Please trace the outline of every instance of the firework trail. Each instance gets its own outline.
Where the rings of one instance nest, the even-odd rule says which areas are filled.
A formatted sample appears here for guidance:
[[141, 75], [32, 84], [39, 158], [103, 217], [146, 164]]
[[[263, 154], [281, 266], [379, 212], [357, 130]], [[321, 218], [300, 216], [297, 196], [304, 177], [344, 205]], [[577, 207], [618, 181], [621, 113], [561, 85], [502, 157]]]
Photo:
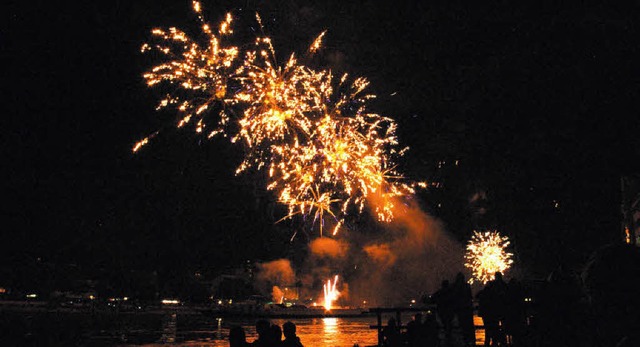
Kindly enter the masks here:
[[332, 309], [333, 302], [337, 299], [340, 294], [338, 290], [337, 292], [336, 286], [338, 279], [338, 275], [335, 275], [333, 282], [329, 278], [326, 284], [323, 285], [324, 297], [324, 307], [327, 312]]
[[[346, 74], [337, 80], [329, 70], [315, 70], [300, 63], [292, 53], [284, 65], [278, 65], [271, 38], [259, 35], [253, 44], [241, 54], [237, 47], [225, 45], [223, 39], [233, 33], [231, 28], [232, 18], [228, 13], [215, 33], [201, 15], [201, 4], [194, 0], [193, 9], [202, 25], [202, 33], [209, 39], [203, 46], [176, 28], [152, 30], [158, 44], [144, 44], [142, 51], [156, 50], [167, 60], [143, 75], [149, 87], [163, 83], [169, 86], [170, 92], [160, 102], [158, 108], [175, 107], [181, 117], [176, 126], [182, 127], [193, 121], [197, 133], [204, 132], [206, 111], [218, 111], [218, 119], [209, 136], [220, 134], [245, 147], [245, 157], [237, 169], [236, 175], [249, 170], [268, 170], [267, 189], [274, 191], [280, 202], [288, 207], [287, 219], [300, 215], [321, 233], [328, 220], [335, 236], [349, 213], [360, 213], [368, 205], [380, 221], [392, 221], [396, 198], [414, 193], [415, 184], [406, 182], [395, 170], [394, 160], [403, 155], [404, 150], [397, 150], [396, 125], [392, 119], [367, 111], [367, 102], [376, 96], [364, 93], [369, 81], [363, 78], [349, 79]], [[311, 55], [320, 49], [324, 32], [313, 41], [308, 51]], [[149, 136], [135, 144], [134, 153], [149, 142]], [[261, 27], [260, 16], [255, 16]]]
[[475, 231], [472, 237], [468, 243], [465, 255], [465, 267], [471, 269], [472, 273], [472, 277], [469, 282], [476, 280], [484, 283], [493, 280], [496, 272], [504, 272], [509, 269], [513, 262], [512, 258], [513, 254], [506, 251], [506, 249], [510, 244], [509, 240], [506, 236], [502, 236], [496, 231], [487, 231], [482, 233]]

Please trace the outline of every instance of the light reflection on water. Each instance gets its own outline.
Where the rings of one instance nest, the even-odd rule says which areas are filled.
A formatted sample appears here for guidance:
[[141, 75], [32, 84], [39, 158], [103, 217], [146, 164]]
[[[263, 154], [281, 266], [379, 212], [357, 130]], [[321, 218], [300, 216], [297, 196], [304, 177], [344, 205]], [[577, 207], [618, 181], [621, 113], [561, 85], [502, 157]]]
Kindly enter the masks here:
[[[130, 346], [163, 347], [167, 345], [186, 347], [200, 346], [205, 347], [229, 347], [228, 338], [230, 327], [238, 325], [244, 328], [248, 342], [254, 341], [257, 337], [255, 329], [256, 318], [227, 318], [200, 316], [181, 315], [173, 313], [168, 313], [162, 316], [161, 332], [156, 332], [157, 339], [143, 341], [136, 339], [136, 333], [131, 331], [127, 339]], [[327, 317], [323, 318], [285, 319], [272, 319], [268, 321], [281, 327], [285, 322], [289, 320], [296, 324], [298, 334], [304, 346], [311, 347], [317, 346], [338, 347], [353, 347], [355, 343], [362, 347], [377, 345], [377, 331], [369, 326], [377, 324], [376, 317], [344, 318]], [[484, 345], [485, 336], [481, 317], [474, 316], [476, 346]], [[383, 314], [382, 321], [386, 322], [392, 315]], [[462, 344], [461, 336], [459, 339], [457, 344]], [[441, 333], [441, 338], [445, 337]]]
[[222, 339], [222, 318], [216, 318], [217, 323], [216, 338], [218, 339]]
[[[375, 346], [377, 342], [377, 331], [369, 328], [375, 323], [375, 317], [359, 317], [357, 318], [317, 318], [297, 319], [271, 319], [270, 322], [281, 326], [289, 320], [297, 325], [297, 334], [305, 346], [353, 347], [355, 343], [361, 346]], [[175, 314], [163, 319], [162, 330], [162, 336], [157, 342], [143, 345], [148, 347], [159, 346], [169, 343], [173, 346], [188, 346], [225, 347], [229, 346], [228, 337], [230, 326], [241, 325], [245, 330], [248, 342], [253, 341], [257, 336], [255, 330], [255, 318], [249, 319], [243, 319], [203, 317], [201, 320], [184, 325], [180, 323], [180, 315], [176, 318]]]
[[162, 331], [161, 342], [166, 343], [172, 343], [176, 342], [177, 332], [177, 313], [171, 313], [164, 316], [162, 322]]
[[337, 336], [338, 334], [338, 319], [336, 318], [332, 318], [326, 317], [328, 318], [323, 318], [321, 319], [323, 324], [323, 335], [326, 337], [330, 337]]

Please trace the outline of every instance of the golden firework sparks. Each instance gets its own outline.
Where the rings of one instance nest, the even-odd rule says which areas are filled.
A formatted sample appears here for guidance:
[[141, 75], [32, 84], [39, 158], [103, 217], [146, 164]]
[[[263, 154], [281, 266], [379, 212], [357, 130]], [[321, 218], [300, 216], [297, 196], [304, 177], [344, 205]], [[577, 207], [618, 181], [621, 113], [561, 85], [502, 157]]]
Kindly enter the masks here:
[[512, 258], [513, 254], [506, 251], [506, 249], [510, 244], [509, 240], [506, 236], [502, 236], [496, 231], [479, 232], [475, 231], [472, 237], [468, 243], [465, 255], [465, 267], [469, 268], [472, 272], [471, 283], [475, 280], [485, 283], [489, 281], [493, 280], [496, 272], [504, 272], [509, 269], [513, 262]]
[[[396, 125], [392, 119], [368, 112], [366, 103], [375, 96], [364, 92], [369, 83], [364, 77], [350, 81], [346, 73], [337, 81], [329, 70], [315, 70], [300, 63], [293, 53], [284, 65], [278, 65], [271, 38], [260, 35], [241, 57], [237, 47], [225, 46], [222, 39], [231, 34], [232, 17], [228, 13], [215, 34], [202, 16], [201, 3], [194, 1], [193, 6], [208, 42], [202, 46], [176, 28], [152, 30], [161, 43], [143, 46], [143, 51], [154, 49], [168, 60], [154, 67], [143, 76], [150, 87], [164, 82], [172, 89], [157, 107], [175, 107], [180, 113], [179, 128], [194, 120], [196, 133], [202, 133], [206, 126], [203, 115], [215, 109], [220, 110], [218, 123], [208, 135], [223, 134], [230, 137], [232, 142], [243, 144], [246, 149], [245, 158], [236, 170], [237, 175], [249, 169], [268, 170], [267, 188], [277, 193], [280, 202], [289, 207], [289, 214], [282, 219], [291, 218], [296, 215], [313, 216], [311, 225], [318, 225], [321, 235], [325, 216], [335, 220], [334, 235], [340, 230], [346, 215], [353, 211], [362, 212], [368, 201], [379, 221], [393, 220], [396, 198], [414, 193], [414, 185], [408, 183], [395, 171], [394, 158], [402, 155], [405, 150], [397, 150]], [[313, 41], [308, 51], [312, 54], [320, 50], [324, 32]], [[149, 141], [144, 139], [134, 146], [134, 152]], [[237, 123], [237, 127], [227, 127], [232, 121]], [[260, 16], [255, 16], [261, 27]]]
[[335, 301], [339, 297], [340, 293], [336, 288], [336, 285], [338, 281], [338, 275], [335, 275], [332, 283], [331, 279], [326, 280], [328, 281], [323, 286], [324, 298], [323, 296], [324, 307], [326, 311], [331, 310]]
[[141, 149], [141, 148], [147, 144], [148, 144], [149, 139], [150, 138], [146, 137], [136, 143], [132, 149], [132, 150], [134, 153]]
[[[203, 116], [216, 101], [224, 104], [227, 93], [227, 87], [228, 81], [233, 72], [233, 65], [239, 52], [237, 47], [223, 45], [223, 38], [233, 33], [231, 29], [232, 15], [228, 13], [220, 24], [218, 32], [214, 33], [201, 15], [201, 4], [194, 0], [193, 9], [201, 23], [201, 29], [207, 40], [203, 45], [192, 39], [184, 32], [176, 28], [163, 29], [157, 28], [152, 30], [152, 34], [158, 42], [154, 44], [143, 44], [141, 52], [156, 51], [164, 58], [165, 62], [153, 67], [147, 72], [143, 76], [148, 86], [152, 87], [164, 82], [167, 86], [168, 92], [164, 98], [159, 102], [157, 109], [172, 107], [178, 110], [180, 116], [176, 127], [182, 127], [189, 123], [193, 118], [197, 119], [195, 129], [199, 134], [205, 127]], [[224, 127], [229, 117], [222, 111], [219, 125]], [[216, 128], [211, 133], [219, 133], [220, 129]]]

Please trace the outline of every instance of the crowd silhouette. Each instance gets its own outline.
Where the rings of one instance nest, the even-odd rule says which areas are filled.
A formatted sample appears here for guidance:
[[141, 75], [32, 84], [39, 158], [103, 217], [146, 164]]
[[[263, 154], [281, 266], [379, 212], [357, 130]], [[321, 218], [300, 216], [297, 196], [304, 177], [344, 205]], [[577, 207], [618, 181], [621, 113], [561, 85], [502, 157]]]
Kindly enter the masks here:
[[296, 325], [292, 322], [288, 321], [283, 324], [282, 328], [276, 324], [272, 324], [267, 320], [262, 319], [257, 321], [255, 326], [258, 337], [252, 342], [247, 342], [244, 329], [240, 326], [235, 326], [231, 327], [229, 335], [229, 347], [304, 347], [296, 333]]
[[570, 322], [577, 309], [576, 299], [578, 296], [574, 291], [570, 280], [558, 272], [552, 275], [539, 289], [534, 315], [533, 306], [527, 306], [531, 299], [527, 299], [522, 283], [513, 277], [506, 283], [501, 272], [497, 272], [493, 279], [477, 292], [474, 299], [471, 287], [461, 272], [457, 274], [453, 283], [446, 279], [441, 282], [441, 286], [431, 295], [423, 299], [425, 304], [435, 304], [435, 312], [417, 313], [405, 327], [398, 326], [395, 318], [391, 318], [383, 330], [383, 345], [387, 347], [409, 346], [411, 347], [476, 346], [476, 338], [474, 320], [474, 311], [482, 320], [482, 326], [477, 328], [484, 329], [484, 346], [536, 346], [575, 345], [576, 337], [562, 329], [562, 321]]
[[[474, 299], [471, 287], [462, 273], [458, 273], [452, 285], [446, 278], [441, 283], [441, 287], [431, 295], [423, 298], [423, 303], [435, 305], [435, 312], [419, 313], [415, 314], [412, 320], [403, 327], [398, 326], [395, 318], [391, 318], [383, 329], [383, 345], [387, 347], [407, 346], [414, 347], [467, 346], [475, 346], [476, 342], [474, 319]], [[528, 317], [526, 312], [524, 291], [519, 281], [511, 279], [508, 284], [503, 280], [502, 273], [497, 272], [494, 280], [489, 282], [476, 294], [477, 312], [482, 319], [486, 346], [521, 346], [528, 322]]]
[[406, 326], [406, 332], [401, 333], [400, 328], [396, 323], [395, 318], [390, 318], [388, 324], [383, 330], [383, 345], [388, 347], [403, 346], [417, 346], [434, 347], [439, 345], [439, 328], [438, 323], [434, 314], [430, 313], [426, 315], [424, 321], [422, 313], [416, 313], [413, 318]]
[[[476, 328], [484, 330], [484, 346], [580, 346], [607, 347], [640, 346], [640, 253], [637, 248], [629, 245], [613, 244], [595, 251], [580, 272], [571, 271], [561, 264], [544, 279], [524, 282], [512, 277], [507, 283], [500, 272], [495, 273], [494, 279], [488, 282], [475, 295], [475, 309], [471, 288], [459, 272], [452, 286], [448, 280], [443, 280], [440, 288], [431, 295], [425, 303], [435, 304], [437, 316], [436, 329], [441, 333], [431, 333], [438, 338], [428, 343], [415, 341], [413, 329], [408, 323], [404, 346], [475, 346], [474, 308], [478, 316], [482, 318], [482, 326]], [[452, 334], [455, 326], [457, 335]]]
[[[471, 287], [462, 273], [458, 273], [452, 283], [446, 278], [434, 293], [423, 296], [424, 311], [417, 312], [404, 327], [395, 318], [390, 318], [381, 333], [383, 347], [417, 347], [474, 346], [476, 342], [476, 328], [484, 331], [484, 346], [530, 347], [539, 346], [568, 346], [617, 347], [640, 346], [640, 253], [636, 247], [625, 245], [605, 246], [593, 254], [581, 273], [573, 272], [560, 265], [544, 279], [522, 281], [512, 277], [507, 282], [499, 272], [473, 296]], [[282, 328], [265, 320], [259, 320], [256, 324], [257, 339], [249, 344], [241, 327], [232, 327], [229, 336], [230, 347], [259, 346], [303, 347], [296, 333], [296, 326], [291, 322], [284, 323]], [[474, 325], [474, 312], [482, 319], [482, 324]]]

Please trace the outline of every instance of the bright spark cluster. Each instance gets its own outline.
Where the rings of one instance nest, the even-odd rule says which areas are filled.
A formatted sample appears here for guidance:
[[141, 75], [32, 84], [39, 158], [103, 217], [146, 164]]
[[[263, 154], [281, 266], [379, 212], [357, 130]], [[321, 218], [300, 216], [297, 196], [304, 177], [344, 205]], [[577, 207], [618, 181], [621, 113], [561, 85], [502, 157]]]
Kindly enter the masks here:
[[465, 259], [465, 267], [469, 268], [472, 272], [471, 283], [475, 280], [482, 282], [484, 284], [494, 279], [496, 272], [504, 272], [509, 269], [513, 262], [512, 258], [513, 254], [506, 251], [506, 249], [510, 243], [508, 237], [502, 236], [496, 231], [479, 232], [475, 231], [466, 248]]
[[[349, 79], [346, 74], [337, 80], [329, 70], [316, 70], [304, 65], [292, 54], [283, 66], [277, 64], [270, 37], [260, 36], [242, 53], [237, 47], [224, 45], [223, 38], [231, 34], [232, 17], [229, 13], [214, 32], [202, 17], [200, 4], [194, 0], [193, 8], [202, 24], [202, 31], [209, 42], [202, 46], [177, 29], [154, 29], [152, 33], [158, 40], [159, 44], [143, 46], [143, 52], [154, 48], [168, 60], [143, 75], [150, 87], [165, 81], [170, 91], [157, 108], [174, 107], [180, 112], [179, 128], [193, 121], [196, 132], [203, 132], [206, 126], [204, 119], [205, 111], [219, 111], [217, 123], [208, 134], [228, 136], [233, 143], [241, 143], [246, 149], [246, 156], [235, 172], [239, 174], [250, 169], [268, 171], [267, 188], [275, 192], [280, 202], [288, 207], [288, 213], [283, 219], [301, 215], [322, 233], [326, 222], [331, 225], [333, 235], [337, 233], [349, 213], [360, 213], [368, 205], [380, 221], [392, 221], [395, 198], [414, 193], [414, 185], [407, 183], [394, 169], [393, 159], [402, 155], [404, 150], [397, 150], [396, 125], [393, 120], [368, 111], [365, 104], [375, 96], [364, 92], [369, 82], [363, 78]], [[324, 31], [311, 44], [307, 54], [313, 54], [321, 48]], [[150, 140], [146, 137], [134, 146], [134, 153]]]
[[327, 282], [323, 285], [324, 297], [324, 307], [326, 311], [331, 310], [333, 306], [333, 302], [337, 299], [340, 294], [338, 290], [337, 292], [336, 286], [338, 279], [338, 275], [335, 275], [334, 280], [328, 279]]

